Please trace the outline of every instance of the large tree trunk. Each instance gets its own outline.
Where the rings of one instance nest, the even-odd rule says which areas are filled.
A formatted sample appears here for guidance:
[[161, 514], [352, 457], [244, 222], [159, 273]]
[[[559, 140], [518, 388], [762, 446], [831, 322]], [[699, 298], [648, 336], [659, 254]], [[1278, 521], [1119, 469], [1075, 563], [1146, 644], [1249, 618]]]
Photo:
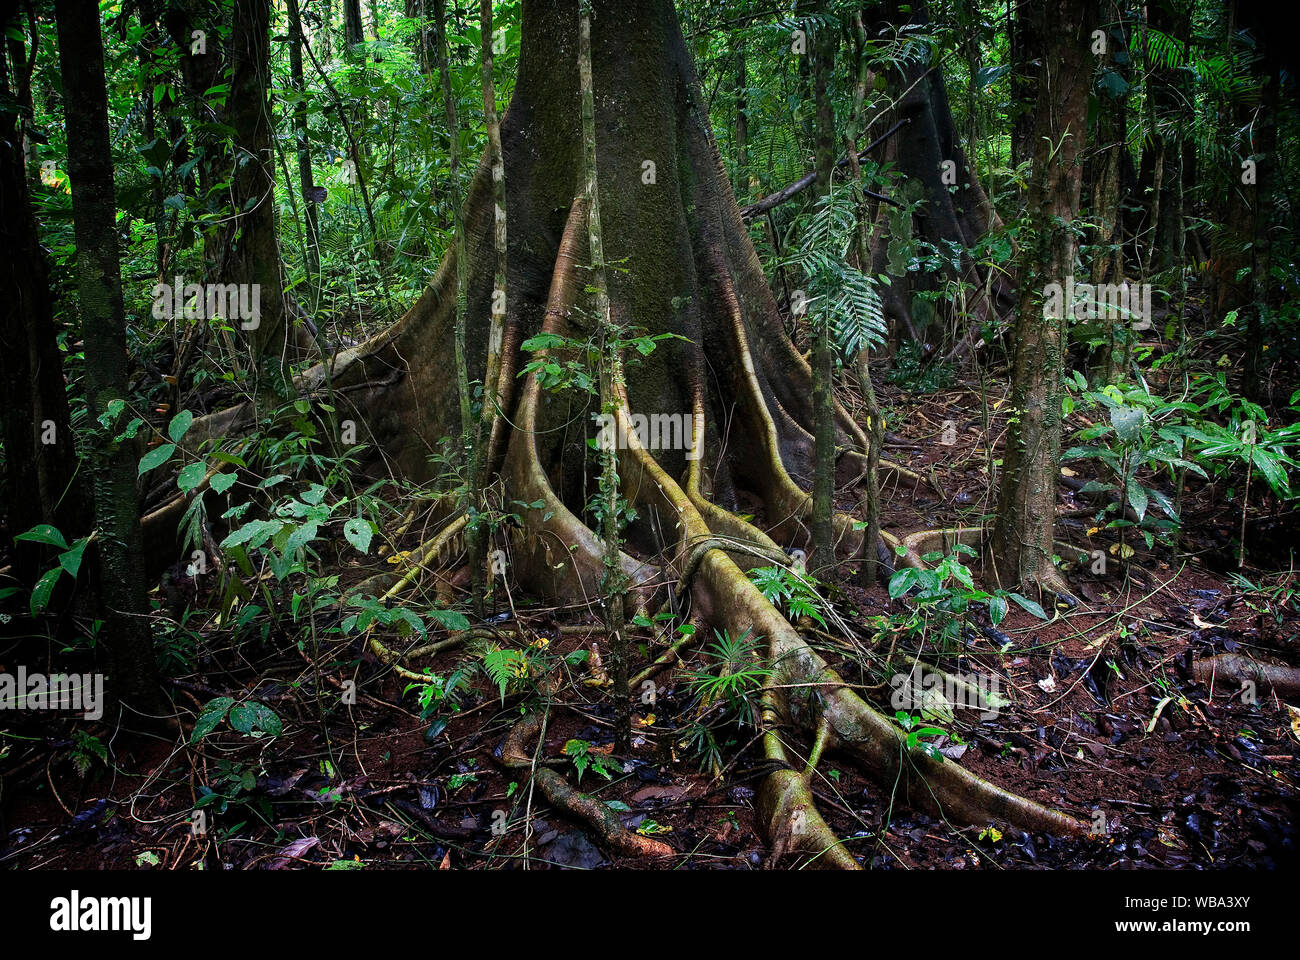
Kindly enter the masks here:
[[111, 401], [128, 399], [126, 323], [121, 284], [115, 200], [99, 10], [96, 0], [59, 0], [56, 4], [60, 59], [63, 81], [82, 332], [86, 355], [85, 384], [91, 435], [91, 460], [98, 537], [94, 549], [95, 583], [112, 663], [108, 680], [112, 697], [129, 708], [157, 718], [160, 696], [148, 616], [150, 611], [145, 586], [134, 446], [114, 442], [116, 424], [100, 425]]
[[[851, 751], [900, 796], [964, 822], [1006, 819], [1039, 829], [1079, 830], [1071, 818], [998, 790], [952, 763], [939, 763], [908, 747], [896, 724], [856, 696], [742, 573], [742, 567], [789, 562], [780, 547], [808, 546], [812, 453], [811, 370], [788, 339], [705, 120], [707, 113], [671, 0], [646, 0], [634, 6], [608, 0], [594, 3], [591, 40], [594, 139], [599, 176], [601, 244], [608, 263], [609, 324], [620, 330], [675, 335], [629, 366], [612, 408], [627, 448], [618, 450], [621, 493], [638, 511], [619, 557], [631, 612], [655, 613], [669, 583], [692, 596], [692, 616], [740, 638], [748, 630], [764, 644], [775, 672], [767, 699], [765, 751], [777, 771], [762, 784], [760, 810], [776, 848], [820, 853], [820, 864], [857, 866], [817, 814], [807, 782], [791, 769], [781, 727], [821, 727], [824, 743]], [[595, 344], [602, 312], [593, 308], [577, 54], [577, 0], [530, 0], [524, 7], [521, 70], [502, 130], [509, 226], [508, 295], [497, 389], [503, 409], [482, 452], [508, 503], [529, 503], [506, 543], [512, 576], [533, 592], [558, 600], [596, 602], [606, 573], [605, 548], [587, 506], [598, 489], [588, 439], [595, 439], [593, 395], [587, 390], [544, 391], [535, 373], [520, 378], [522, 342], [542, 331]], [[461, 433], [457, 386], [449, 371], [456, 293], [454, 250], [421, 300], [391, 329], [337, 358], [332, 366], [341, 416], [355, 417], [393, 465], [417, 480], [430, 477], [429, 454], [443, 437]], [[466, 200], [466, 353], [472, 377], [483, 378], [490, 350], [492, 296], [498, 259], [489, 165], [482, 163]], [[865, 437], [839, 408], [835, 410], [842, 482], [860, 474]], [[856, 556], [863, 538], [838, 511], [832, 520], [839, 553]], [[249, 420], [248, 409], [230, 412], [194, 429], [228, 434]], [[639, 432], [631, 418], [640, 414], [670, 418], [684, 430]], [[321, 366], [301, 378], [301, 389], [319, 388], [326, 376]], [[787, 694], [819, 684], [815, 699]], [[566, 359], [580, 360], [588, 352], [556, 349]]]
[[998, 575], [1005, 585], [1035, 584], [1068, 594], [1052, 562], [1061, 433], [1061, 381], [1064, 367], [1068, 305], [1047, 299], [1047, 285], [1058, 284], [1063, 291], [1074, 267], [1077, 240], [1073, 225], [1079, 211], [1082, 177], [1081, 158], [1086, 145], [1088, 96], [1093, 65], [1090, 34], [1097, 15], [1095, 0], [1052, 0], [1037, 7], [1039, 37], [1044, 41], [1033, 125], [1033, 164], [1027, 199], [1030, 228], [1021, 250], [1019, 314], [1017, 319], [1009, 425], [1003, 457], [993, 549]]

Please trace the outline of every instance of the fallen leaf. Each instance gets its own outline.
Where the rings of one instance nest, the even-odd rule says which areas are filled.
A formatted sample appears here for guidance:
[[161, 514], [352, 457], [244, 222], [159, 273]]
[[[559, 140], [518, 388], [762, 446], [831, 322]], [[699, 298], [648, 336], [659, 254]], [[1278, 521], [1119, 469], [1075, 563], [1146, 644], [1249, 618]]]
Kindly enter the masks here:
[[269, 864], [267, 869], [272, 870], [283, 869], [290, 865], [293, 860], [300, 858], [307, 852], [319, 844], [319, 838], [311, 836], [293, 841], [279, 851], [279, 855]]

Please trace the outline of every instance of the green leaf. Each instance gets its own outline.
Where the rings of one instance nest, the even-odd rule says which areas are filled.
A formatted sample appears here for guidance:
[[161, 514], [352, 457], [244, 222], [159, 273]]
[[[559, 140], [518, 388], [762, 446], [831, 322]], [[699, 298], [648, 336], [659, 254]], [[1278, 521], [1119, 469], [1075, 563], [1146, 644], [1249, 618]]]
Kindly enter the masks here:
[[89, 541], [89, 537], [82, 537], [67, 551], [60, 554], [58, 558], [61, 568], [65, 570], [75, 579], [78, 575], [84, 552]]
[[1015, 592], [1012, 592], [1007, 595], [1021, 607], [1028, 612], [1042, 620], [1048, 620], [1047, 615], [1041, 605]]
[[888, 592], [891, 599], [896, 599], [906, 593], [915, 582], [919, 573], [915, 569], [909, 567], [895, 573], [889, 581]]
[[370, 523], [364, 519], [358, 517], [348, 520], [344, 526], [344, 536], [353, 547], [363, 554], [367, 553], [373, 535], [373, 531]]
[[187, 410], [183, 410], [171, 419], [168, 429], [168, 434], [171, 440], [175, 443], [179, 443], [181, 439], [189, 429], [194, 419], [193, 413]]
[[1145, 414], [1139, 407], [1117, 406], [1110, 409], [1110, 419], [1121, 442], [1127, 445], [1132, 445], [1138, 441]]
[[269, 707], [257, 701], [247, 701], [231, 707], [229, 714], [229, 721], [232, 728], [243, 734], [263, 733], [278, 736], [282, 731], [281, 721]]
[[988, 603], [989, 614], [991, 623], [995, 626], [999, 625], [1005, 617], [1008, 611], [1008, 604], [1005, 597], [995, 595], [990, 597]]
[[427, 611], [429, 618], [437, 622], [449, 631], [461, 631], [469, 629], [470, 624], [466, 616], [458, 611], [432, 609]]
[[138, 476], [141, 476], [166, 462], [171, 456], [175, 449], [175, 444], [167, 443], [151, 450], [141, 459], [138, 470]]
[[63, 571], [62, 566], [52, 568], [41, 577], [33, 588], [30, 600], [30, 611], [34, 616], [47, 607], [54, 586]]
[[59, 530], [50, 524], [42, 523], [34, 526], [29, 530], [14, 537], [14, 541], [28, 541], [50, 545], [66, 550], [69, 546]]
[[1149, 502], [1147, 491], [1141, 484], [1130, 478], [1127, 484], [1127, 497], [1129, 503], [1137, 515], [1140, 522], [1144, 518]]
[[316, 538], [319, 527], [317, 521], [309, 520], [292, 531], [288, 537], [283, 552], [288, 556], [292, 556]]
[[213, 475], [210, 481], [211, 488], [220, 494], [224, 494], [236, 481], [238, 475], [231, 473], [220, 473]]
[[177, 482], [181, 492], [188, 493], [196, 487], [202, 480], [206, 473], [205, 463], [200, 462], [187, 465], [178, 474]]
[[220, 723], [234, 702], [233, 698], [227, 697], [218, 697], [208, 702], [202, 709], [193, 729], [190, 742], [195, 743], [213, 731]]
[[125, 401], [119, 398], [109, 401], [105, 410], [98, 419], [101, 425], [109, 429], [117, 420], [125, 407]]

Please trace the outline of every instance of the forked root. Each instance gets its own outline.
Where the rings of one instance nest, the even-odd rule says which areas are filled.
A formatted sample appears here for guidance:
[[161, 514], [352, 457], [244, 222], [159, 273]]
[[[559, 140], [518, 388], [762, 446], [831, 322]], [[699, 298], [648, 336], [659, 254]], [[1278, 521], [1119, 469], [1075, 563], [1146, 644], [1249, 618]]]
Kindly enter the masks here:
[[[984, 825], [996, 820], [1021, 829], [1066, 833], [1083, 833], [1085, 826], [1073, 818], [992, 785], [950, 761], [936, 762], [918, 747], [908, 748], [903, 731], [852, 693], [722, 549], [713, 548], [690, 560], [694, 571], [692, 595], [704, 620], [739, 635], [747, 630], [766, 640], [773, 673], [766, 716], [816, 731], [824, 725], [819, 737], [825, 747], [842, 747], [862, 759], [871, 775], [886, 788], [900, 787], [906, 800], [961, 824]], [[760, 790], [760, 812], [769, 840], [784, 851], [799, 850], [837, 867], [857, 866], [817, 813], [806, 780], [790, 768], [772, 772]], [[632, 440], [624, 457], [623, 473], [628, 488], [639, 492], [641, 501], [677, 515], [682, 541], [680, 556], [689, 555], [688, 544], [706, 544], [712, 535], [691, 500], [640, 444]], [[770, 759], [789, 767], [789, 757], [774, 730], [769, 729], [764, 742]]]
[[531, 713], [521, 719], [507, 735], [502, 748], [502, 761], [507, 768], [522, 775], [531, 775], [532, 781], [549, 803], [563, 814], [583, 823], [594, 832], [597, 843], [609, 852], [621, 856], [644, 857], [666, 857], [675, 855], [676, 851], [665, 843], [627, 830], [614, 811], [604, 803], [572, 787], [559, 772], [535, 763], [526, 746], [544, 733], [541, 714]]
[[996, 820], [1021, 829], [1066, 834], [1083, 833], [1087, 826], [1072, 817], [1001, 789], [950, 761], [935, 761], [919, 747], [908, 748], [905, 736], [896, 725], [852, 692], [736, 567], [719, 554], [710, 554], [702, 566], [699, 585], [714, 622], [746, 625], [768, 640], [774, 687], [793, 691], [786, 696], [792, 721], [814, 732], [823, 720], [829, 725], [828, 747], [845, 749], [860, 759], [873, 779], [892, 790], [896, 785], [906, 802], [934, 812], [954, 823], [983, 826]]
[[781, 699], [770, 686], [764, 696], [763, 723], [768, 729], [763, 738], [766, 759], [785, 766], [767, 776], [757, 794], [757, 812], [761, 822], [766, 824], [771, 851], [769, 862], [774, 862], [787, 853], [801, 852], [809, 855], [808, 866], [856, 870], [862, 868], [818, 812], [808, 779], [791, 769], [790, 757], [777, 731], [783, 723], [779, 704]]

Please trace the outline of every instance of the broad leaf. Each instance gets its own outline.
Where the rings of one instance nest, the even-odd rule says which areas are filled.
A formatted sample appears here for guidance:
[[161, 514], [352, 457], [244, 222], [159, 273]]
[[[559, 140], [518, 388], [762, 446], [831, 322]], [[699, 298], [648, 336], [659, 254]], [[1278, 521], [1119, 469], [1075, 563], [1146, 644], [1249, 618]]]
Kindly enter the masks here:
[[171, 456], [175, 449], [175, 445], [171, 443], [165, 443], [147, 452], [140, 462], [138, 470], [138, 477], [165, 463]]

